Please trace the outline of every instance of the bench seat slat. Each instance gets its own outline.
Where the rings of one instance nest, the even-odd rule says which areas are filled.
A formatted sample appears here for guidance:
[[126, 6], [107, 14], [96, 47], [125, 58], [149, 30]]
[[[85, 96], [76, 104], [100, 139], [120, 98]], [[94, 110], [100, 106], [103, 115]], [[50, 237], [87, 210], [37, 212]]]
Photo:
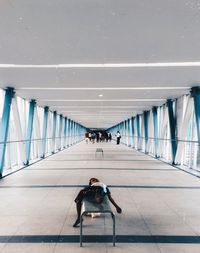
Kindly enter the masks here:
[[82, 210], [88, 212], [100, 212], [98, 213], [102, 212], [103, 213], [108, 212], [112, 212], [112, 210], [107, 196], [105, 196], [103, 202], [101, 204], [93, 203], [87, 200], [83, 200], [83, 206]]

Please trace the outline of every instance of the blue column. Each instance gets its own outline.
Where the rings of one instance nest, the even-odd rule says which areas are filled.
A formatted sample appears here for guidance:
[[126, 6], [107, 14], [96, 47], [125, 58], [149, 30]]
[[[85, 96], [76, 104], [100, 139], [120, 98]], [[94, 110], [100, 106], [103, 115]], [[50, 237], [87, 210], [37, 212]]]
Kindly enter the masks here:
[[64, 137], [63, 148], [66, 148], [66, 142], [67, 128], [67, 119], [65, 116], [64, 121]]
[[80, 142], [79, 141], [79, 129], [80, 127], [78, 123], [76, 123], [76, 135], [77, 133], [76, 143]]
[[55, 153], [56, 141], [56, 133], [57, 119], [57, 113], [55, 110], [53, 113], [53, 134], [52, 139], [53, 145], [53, 149], [52, 153]]
[[135, 129], [134, 128], [134, 124], [135, 118], [133, 117], [131, 118], [131, 122], [132, 130], [131, 128], [132, 133], [132, 137], [133, 141], [132, 139], [133, 143], [133, 148], [134, 146], [134, 142], [135, 144], [134, 137], [135, 132], [134, 134]]
[[130, 143], [130, 137], [131, 139], [130, 132], [130, 123], [131, 119], [128, 119], [128, 146], [130, 147], [131, 146]]
[[73, 120], [72, 127], [73, 133], [72, 131], [73, 135], [73, 140], [72, 145], [74, 145], [75, 138], [74, 140], [75, 136], [75, 122]]
[[26, 146], [26, 165], [28, 165], [29, 164], [31, 148], [31, 143], [33, 128], [34, 114], [36, 103], [35, 99], [30, 101], [29, 110], [28, 125], [27, 129]]
[[61, 137], [62, 133], [62, 125], [63, 117], [61, 113], [60, 118], [59, 131], [59, 141], [60, 145], [59, 150], [61, 150], [61, 143], [62, 135]]
[[71, 144], [71, 121], [72, 120], [68, 119], [68, 146], [72, 145]]
[[147, 149], [148, 139], [148, 131], [149, 117], [149, 111], [144, 111], [143, 116], [144, 114], [144, 127], [145, 141], [145, 153], [147, 153]]
[[167, 100], [168, 111], [169, 117], [169, 122], [171, 137], [172, 156], [172, 164], [175, 164], [175, 159], [177, 147], [176, 132], [176, 121], [173, 110], [173, 101], [169, 99], [170, 100]]
[[75, 126], [76, 124], [73, 120], [73, 146], [75, 143], [75, 134], [76, 136], [75, 130]]
[[73, 122], [70, 118], [70, 147], [72, 145], [72, 141], [73, 129]]
[[74, 122], [74, 144], [76, 144], [77, 138], [77, 124], [78, 123]]
[[47, 129], [48, 117], [49, 111], [49, 107], [45, 107], [44, 109], [44, 113], [43, 126], [42, 140], [43, 146], [42, 154], [42, 158], [44, 158], [46, 153], [46, 143]]
[[136, 117], [137, 131], [137, 140], [138, 138], [137, 143], [137, 148], [139, 149], [142, 147], [139, 147], [140, 141], [140, 118], [138, 114]]
[[74, 125], [75, 131], [75, 143], [74, 141], [75, 145], [77, 141], [77, 123], [75, 121]]
[[[85, 129], [81, 126], [83, 125], [78, 125], [78, 130], [79, 128], [78, 133], [79, 136], [78, 137], [79, 142], [82, 140], [83, 136], [83, 129]], [[86, 131], [87, 130], [84, 131], [85, 133]]]
[[200, 87], [193, 87], [191, 90], [191, 95], [193, 96], [194, 100], [195, 115], [197, 128], [197, 132], [198, 142], [200, 142]]
[[123, 132], [124, 130], [123, 137], [123, 143], [126, 144], [126, 120], [124, 120], [123, 123]]
[[152, 110], [153, 116], [154, 132], [154, 145], [155, 157], [158, 158], [158, 153], [157, 155], [158, 151], [157, 153], [158, 145], [158, 122], [157, 111], [157, 107], [153, 107]]
[[117, 131], [120, 131], [121, 136], [122, 134], [122, 127], [121, 129], [122, 123], [119, 123], [116, 128], [115, 133], [115, 135]]
[[124, 123], [124, 144], [127, 145], [127, 120], [125, 120]]
[[6, 145], [8, 133], [9, 125], [10, 113], [10, 109], [12, 101], [12, 99], [14, 95], [14, 89], [10, 87], [9, 86], [6, 90], [4, 102], [2, 117], [2, 119], [0, 127], [0, 178], [2, 177], [4, 164], [5, 157]]
[[72, 146], [74, 144], [75, 132], [75, 123], [76, 122], [72, 121], [72, 135], [73, 133], [72, 142]]

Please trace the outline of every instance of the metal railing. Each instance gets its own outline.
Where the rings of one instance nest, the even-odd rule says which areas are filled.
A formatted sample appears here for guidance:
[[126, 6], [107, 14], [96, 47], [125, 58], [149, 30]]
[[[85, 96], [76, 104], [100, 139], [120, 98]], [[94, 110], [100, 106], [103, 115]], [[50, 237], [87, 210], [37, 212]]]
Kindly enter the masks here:
[[[175, 162], [176, 165], [185, 166], [192, 169], [199, 171], [200, 171], [200, 142], [196, 141], [163, 138], [154, 138], [150, 137], [146, 138], [141, 136], [140, 137], [136, 136], [122, 135], [122, 143], [126, 145], [142, 152], [150, 155], [154, 157], [159, 158], [166, 162], [171, 164], [171, 163]], [[175, 161], [173, 161], [172, 148], [172, 144], [176, 144], [176, 152]]]
[[[14, 172], [15, 171], [25, 167], [28, 164], [33, 164], [33, 163], [51, 155], [60, 151], [68, 147], [77, 143], [83, 139], [83, 134], [79, 134], [75, 136], [64, 136], [52, 138], [47, 137], [47, 138], [33, 139], [15, 140], [4, 142], [0, 142], [0, 152], [5, 147], [5, 156], [4, 161], [3, 176]], [[26, 155], [27, 149], [26, 147], [29, 142], [31, 146], [30, 153], [30, 158], [28, 162], [27, 160]]]

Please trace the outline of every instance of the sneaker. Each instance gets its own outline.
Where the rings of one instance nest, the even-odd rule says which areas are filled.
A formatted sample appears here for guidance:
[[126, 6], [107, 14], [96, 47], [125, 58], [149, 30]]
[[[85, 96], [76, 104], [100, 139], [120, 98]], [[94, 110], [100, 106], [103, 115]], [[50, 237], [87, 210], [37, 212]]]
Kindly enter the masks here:
[[80, 221], [80, 219], [77, 219], [73, 225], [73, 227], [77, 227], [79, 225]]

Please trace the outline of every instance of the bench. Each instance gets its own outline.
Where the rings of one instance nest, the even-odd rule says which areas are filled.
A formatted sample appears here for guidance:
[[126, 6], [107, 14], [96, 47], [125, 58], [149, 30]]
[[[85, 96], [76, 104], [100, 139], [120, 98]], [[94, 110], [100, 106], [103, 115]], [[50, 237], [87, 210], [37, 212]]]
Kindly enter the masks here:
[[95, 158], [97, 155], [97, 153], [101, 153], [103, 158], [104, 155], [103, 150], [102, 148], [97, 148], [95, 154]]
[[82, 211], [80, 219], [80, 247], [82, 247], [83, 239], [83, 217], [85, 214], [98, 213], [110, 213], [112, 218], [113, 224], [113, 246], [115, 246], [116, 237], [115, 234], [115, 216], [110, 206], [110, 204], [107, 196], [105, 196], [103, 202], [100, 204], [92, 203], [88, 201], [85, 199], [83, 200]]

